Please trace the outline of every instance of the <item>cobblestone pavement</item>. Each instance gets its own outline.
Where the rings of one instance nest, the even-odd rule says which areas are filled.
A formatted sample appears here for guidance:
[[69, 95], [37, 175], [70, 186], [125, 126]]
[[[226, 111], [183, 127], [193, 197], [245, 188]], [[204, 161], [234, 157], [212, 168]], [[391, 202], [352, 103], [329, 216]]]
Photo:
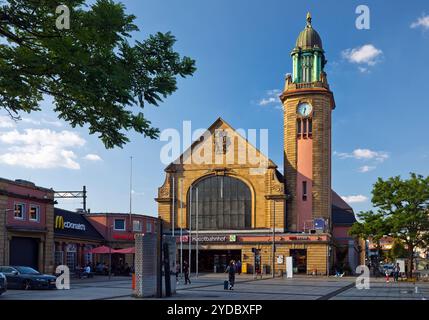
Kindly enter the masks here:
[[[224, 274], [208, 274], [197, 277], [191, 277], [192, 284], [185, 286], [181, 278], [177, 287], [177, 294], [167, 299], [188, 300], [218, 300], [222, 299], [235, 300], [411, 300], [420, 300], [429, 299], [429, 283], [420, 282], [415, 285], [411, 283], [386, 283], [381, 279], [372, 279], [370, 290], [359, 290], [355, 288], [355, 278], [315, 277], [296, 277], [292, 279], [266, 277], [256, 280], [251, 276], [245, 275], [237, 276], [236, 284], [233, 291], [223, 290]], [[110, 280], [106, 277], [96, 277], [92, 279], [72, 280], [71, 290], [36, 290], [32, 291], [16, 290], [11, 290], [0, 296], [0, 300], [33, 300], [37, 299], [48, 300], [132, 300], [131, 277], [114, 277]]]

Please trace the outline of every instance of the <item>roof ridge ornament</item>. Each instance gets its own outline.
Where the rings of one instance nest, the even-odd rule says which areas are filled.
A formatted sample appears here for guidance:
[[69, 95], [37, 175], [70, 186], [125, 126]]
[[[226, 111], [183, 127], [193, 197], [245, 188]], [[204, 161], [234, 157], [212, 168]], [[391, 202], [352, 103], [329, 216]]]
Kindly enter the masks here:
[[312, 17], [310, 12], [308, 12], [307, 15], [306, 19], [307, 21], [307, 27], [310, 28], [312, 27]]

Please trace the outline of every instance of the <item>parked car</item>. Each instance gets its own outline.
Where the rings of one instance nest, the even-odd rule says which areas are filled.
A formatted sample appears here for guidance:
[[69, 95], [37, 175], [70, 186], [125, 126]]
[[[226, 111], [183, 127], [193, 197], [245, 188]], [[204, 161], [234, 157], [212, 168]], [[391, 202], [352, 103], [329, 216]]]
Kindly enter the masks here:
[[2, 273], [0, 273], [0, 295], [4, 293], [5, 291], [6, 293], [7, 287], [7, 280], [6, 276]]
[[380, 267], [381, 268], [380, 273], [381, 271], [382, 275], [385, 275], [386, 273], [387, 272], [389, 276], [393, 276], [394, 270], [394, 265], [392, 264], [385, 264]]
[[26, 290], [33, 289], [52, 289], [56, 288], [56, 277], [51, 275], [45, 275], [30, 267], [24, 266], [0, 266], [0, 272], [6, 276], [7, 281], [8, 289], [22, 289]]

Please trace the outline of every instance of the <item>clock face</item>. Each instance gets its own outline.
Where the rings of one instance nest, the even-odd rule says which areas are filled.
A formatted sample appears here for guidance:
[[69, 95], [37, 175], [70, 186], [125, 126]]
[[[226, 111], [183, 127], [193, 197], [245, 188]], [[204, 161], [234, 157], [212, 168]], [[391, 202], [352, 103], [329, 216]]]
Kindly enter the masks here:
[[313, 108], [312, 107], [309, 103], [302, 103], [298, 105], [298, 109], [297, 110], [299, 115], [304, 117], [308, 117], [311, 113]]

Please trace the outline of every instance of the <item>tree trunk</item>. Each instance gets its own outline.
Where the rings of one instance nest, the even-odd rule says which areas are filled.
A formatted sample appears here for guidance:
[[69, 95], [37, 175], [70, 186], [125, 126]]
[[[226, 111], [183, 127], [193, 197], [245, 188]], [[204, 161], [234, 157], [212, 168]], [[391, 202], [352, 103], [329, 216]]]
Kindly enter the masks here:
[[409, 268], [407, 277], [411, 278], [414, 266], [414, 247], [409, 245], [408, 246], [408, 253], [409, 258], [407, 259], [409, 260], [408, 263]]

